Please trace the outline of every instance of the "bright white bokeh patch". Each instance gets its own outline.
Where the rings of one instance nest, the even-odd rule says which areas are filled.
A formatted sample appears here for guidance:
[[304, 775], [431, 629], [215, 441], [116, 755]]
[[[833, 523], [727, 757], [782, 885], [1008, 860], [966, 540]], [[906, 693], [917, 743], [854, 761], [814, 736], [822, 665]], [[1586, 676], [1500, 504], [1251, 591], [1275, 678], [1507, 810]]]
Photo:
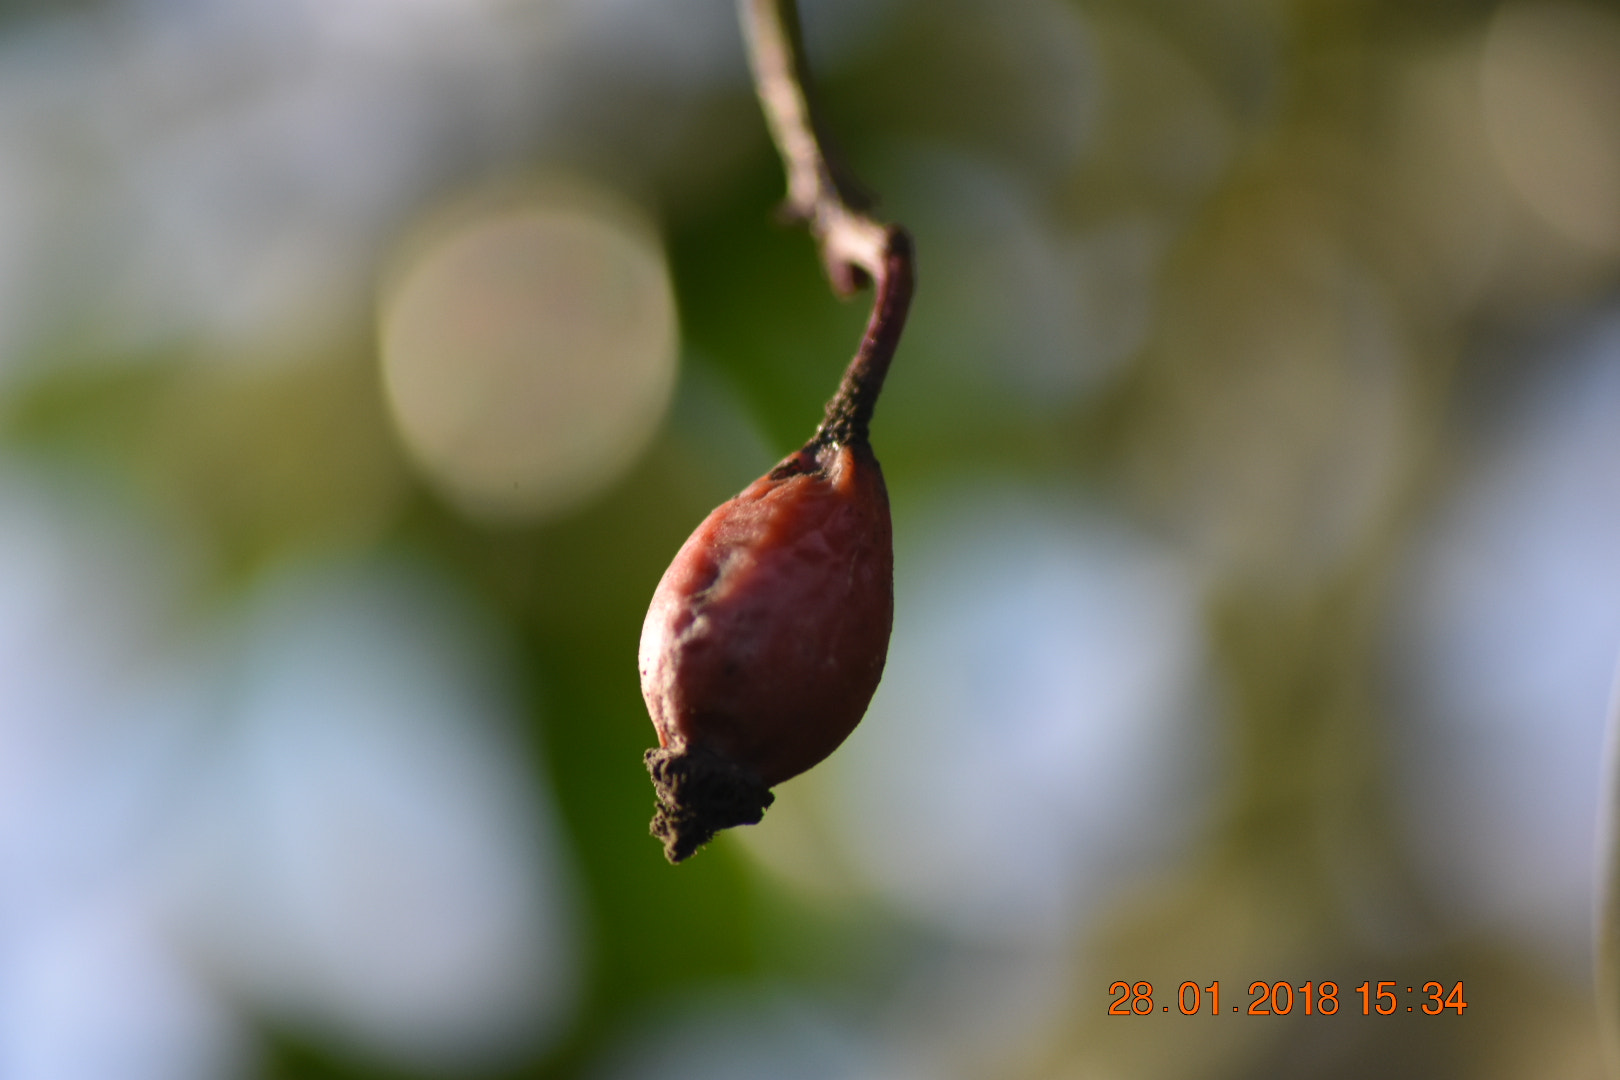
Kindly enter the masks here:
[[371, 562], [285, 572], [264, 586], [246, 607], [185, 621], [184, 542], [121, 513], [101, 491], [76, 491], [57, 478], [0, 471], [0, 1075], [9, 1080], [208, 1080], [250, 1073], [254, 1049], [244, 1002], [298, 1027], [412, 1068], [457, 1068], [537, 1051], [566, 1023], [578, 989], [572, 880], [549, 805], [512, 727], [518, 707], [507, 692], [497, 638], [452, 591], [410, 566]]
[[247, 1034], [230, 1008], [196, 971], [187, 966], [157, 929], [157, 921], [141, 896], [126, 889], [104, 892], [93, 901], [29, 921], [26, 932], [0, 935], [0, 1075], [16, 1080], [216, 1080], [249, 1075]]
[[232, 726], [219, 748], [218, 767], [197, 811], [194, 939], [224, 977], [270, 1011], [396, 1060], [447, 1066], [536, 1049], [557, 1031], [573, 1004], [577, 972], [573, 899], [549, 805], [535, 790], [521, 750], [506, 727], [513, 712], [489, 659], [492, 640], [452, 595], [404, 566], [330, 567], [288, 574], [263, 589], [242, 633], [235, 672], [227, 680]]
[[380, 331], [384, 380], [393, 417], [406, 444], [428, 475], [453, 502], [477, 517], [534, 519], [570, 507], [617, 478], [649, 442], [668, 403], [675, 379], [677, 336], [673, 292], [657, 237], [629, 209], [596, 196], [582, 198], [551, 193], [522, 208], [483, 215], [449, 230], [413, 255], [384, 300]]
[[183, 960], [165, 933], [162, 859], [197, 733], [182, 718], [150, 708], [149, 667], [174, 640], [173, 591], [178, 581], [173, 542], [114, 509], [106, 491], [84, 490], [51, 478], [9, 469], [0, 472], [0, 1075], [10, 1080], [214, 1080], [243, 1072], [248, 1048], [232, 1012]]
[[821, 767], [823, 804], [835, 846], [870, 886], [905, 910], [972, 937], [1062, 934], [1085, 901], [1105, 893], [1113, 875], [1163, 848], [1197, 819], [1191, 782], [1207, 744], [1190, 721], [1202, 669], [1197, 588], [1182, 565], [1167, 550], [1116, 522], [1041, 492], [970, 494], [912, 519], [900, 514], [894, 632], [884, 679], [867, 717], [850, 741]]
[[[0, 46], [0, 384], [18, 363], [72, 359], [127, 363], [183, 351], [266, 362], [324, 355], [350, 345], [372, 302], [378, 261], [405, 222], [447, 188], [532, 167], [536, 161], [608, 161], [648, 189], [663, 189], [645, 175], [688, 169], [692, 154], [673, 152], [716, 89], [745, 90], [747, 72], [728, 0], [692, 0], [677, 7], [644, 0], [137, 0], [93, 7], [34, 6], [9, 22]], [[733, 125], [708, 130], [719, 161], [757, 135]], [[834, 28], [868, 25], [866, 6], [845, 4]]]
[[1620, 320], [1613, 319], [1561, 355], [1541, 386], [1532, 384], [1489, 443], [1474, 446], [1475, 455], [1409, 569], [1395, 649], [1409, 704], [1408, 721], [1393, 732], [1398, 776], [1404, 788], [1418, 862], [1450, 914], [1512, 930], [1578, 958], [1588, 953], [1602, 734], [1620, 640], [1620, 342]]
[[0, 471], [0, 968], [15, 954], [3, 944], [8, 935], [31, 936], [35, 918], [55, 919], [109, 891], [144, 887], [142, 859], [161, 847], [177, 778], [184, 771], [194, 735], [184, 719], [150, 707], [152, 670], [179, 636], [173, 594], [183, 579], [176, 556], [183, 545], [115, 508], [107, 493], [9, 467]]

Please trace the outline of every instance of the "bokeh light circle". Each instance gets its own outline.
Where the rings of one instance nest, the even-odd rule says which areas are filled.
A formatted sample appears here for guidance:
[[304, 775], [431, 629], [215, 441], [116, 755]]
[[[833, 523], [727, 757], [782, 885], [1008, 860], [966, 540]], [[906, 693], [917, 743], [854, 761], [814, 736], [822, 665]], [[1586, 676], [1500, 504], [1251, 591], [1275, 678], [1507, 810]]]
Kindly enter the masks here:
[[675, 380], [678, 333], [673, 291], [658, 238], [633, 209], [594, 193], [569, 192], [461, 220], [415, 250], [383, 297], [380, 334], [383, 375], [391, 414], [408, 449], [431, 482], [463, 512], [481, 519], [539, 519], [568, 509], [615, 481], [643, 450], [665, 412]]
[[1481, 86], [1486, 127], [1498, 164], [1514, 187], [1539, 215], [1571, 241], [1606, 254], [1620, 252], [1620, 92], [1620, 18], [1591, 4], [1560, 2], [1507, 5], [1495, 14], [1486, 38], [1481, 71]]

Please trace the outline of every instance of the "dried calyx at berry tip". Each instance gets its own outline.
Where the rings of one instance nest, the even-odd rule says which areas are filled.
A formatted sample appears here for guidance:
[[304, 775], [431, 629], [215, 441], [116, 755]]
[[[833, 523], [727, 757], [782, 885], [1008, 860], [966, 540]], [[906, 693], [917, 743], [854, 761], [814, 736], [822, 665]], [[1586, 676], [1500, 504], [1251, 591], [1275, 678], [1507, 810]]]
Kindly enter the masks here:
[[859, 210], [824, 154], [810, 113], [792, 0], [739, 0], [757, 87], [788, 176], [790, 217], [805, 223], [817, 242], [834, 289], [844, 295], [869, 282], [875, 287], [873, 311], [861, 343], [814, 437], [761, 478], [711, 513], [682, 546], [656, 588], [641, 634], [639, 661], [642, 690], [661, 745], [645, 754], [659, 806], [651, 827], [672, 863], [685, 859], [722, 828], [757, 823], [773, 800], [771, 788], [822, 761], [850, 734], [866, 710], [883, 670], [893, 613], [891, 525], [884, 478], [868, 439], [869, 423], [905, 320], [913, 285], [911, 238], [901, 229], [876, 222]]
[[658, 806], [649, 831], [664, 843], [666, 856], [672, 864], [683, 861], [722, 829], [745, 824], [757, 824], [775, 797], [754, 775], [723, 756], [700, 747], [674, 751], [665, 748], [649, 749], [644, 758], [653, 780]]

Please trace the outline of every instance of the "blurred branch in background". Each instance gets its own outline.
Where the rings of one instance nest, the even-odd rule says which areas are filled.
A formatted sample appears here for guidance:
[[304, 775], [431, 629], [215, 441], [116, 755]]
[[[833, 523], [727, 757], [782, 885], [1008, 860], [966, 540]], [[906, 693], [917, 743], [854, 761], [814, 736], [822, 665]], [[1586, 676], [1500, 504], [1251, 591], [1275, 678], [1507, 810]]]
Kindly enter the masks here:
[[[1620, 13], [1594, 0], [1488, 3], [1034, 0], [818, 0], [802, 10], [828, 124], [929, 257], [882, 421], [899, 571], [891, 664], [860, 732], [764, 820], [674, 876], [645, 841], [644, 715], [626, 659], [665, 558], [707, 510], [802, 440], [866, 315], [829, 297], [797, 236], [764, 227], [780, 182], [728, 2], [107, 0], [0, 7], [0, 1075], [22, 1077], [724, 1076], [1145, 1077], [1599, 1076], [1589, 970], [1601, 735], [1620, 637], [1620, 307]], [[1182, 981], [1221, 982], [1223, 1016], [1108, 1017], [1108, 983], [1151, 979], [1162, 1007]], [[1354, 985], [1464, 981], [1466, 1014], [1361, 1016]], [[1251, 981], [1339, 982], [1338, 1016], [1227, 1014]]]

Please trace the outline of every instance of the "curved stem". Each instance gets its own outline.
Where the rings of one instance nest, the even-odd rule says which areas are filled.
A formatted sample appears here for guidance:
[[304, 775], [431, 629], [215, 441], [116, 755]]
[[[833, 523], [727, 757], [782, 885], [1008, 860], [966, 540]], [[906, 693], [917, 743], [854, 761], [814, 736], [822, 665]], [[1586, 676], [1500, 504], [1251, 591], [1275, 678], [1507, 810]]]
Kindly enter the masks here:
[[817, 244], [831, 284], [839, 296], [851, 295], [869, 281], [875, 284], [874, 306], [863, 339], [810, 445], [866, 441], [871, 416], [908, 313], [914, 282], [914, 260], [910, 236], [902, 229], [870, 218], [846, 173], [836, 168], [828, 155], [808, 97], [809, 73], [800, 35], [796, 0], [739, 0], [739, 9], [757, 89], [769, 129], [783, 161], [788, 187], [786, 210], [791, 217], [805, 223]]

